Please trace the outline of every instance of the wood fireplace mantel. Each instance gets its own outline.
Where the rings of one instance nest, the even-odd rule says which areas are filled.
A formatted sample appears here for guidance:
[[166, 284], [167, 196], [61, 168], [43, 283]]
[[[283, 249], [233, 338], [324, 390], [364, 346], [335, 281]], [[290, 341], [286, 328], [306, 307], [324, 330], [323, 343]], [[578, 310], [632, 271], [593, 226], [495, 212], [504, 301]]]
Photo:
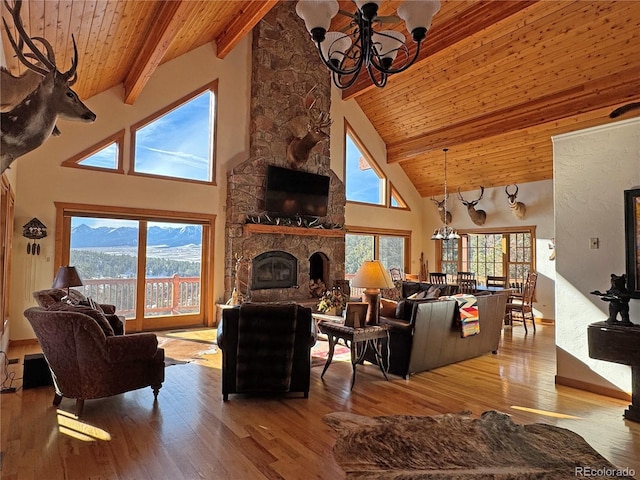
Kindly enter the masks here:
[[243, 226], [243, 231], [245, 236], [248, 236], [252, 234], [277, 234], [294, 235], [307, 236], [330, 237], [344, 237], [346, 233], [344, 229], [329, 229], [315, 228], [295, 227], [278, 225], [256, 224], [248, 223]]

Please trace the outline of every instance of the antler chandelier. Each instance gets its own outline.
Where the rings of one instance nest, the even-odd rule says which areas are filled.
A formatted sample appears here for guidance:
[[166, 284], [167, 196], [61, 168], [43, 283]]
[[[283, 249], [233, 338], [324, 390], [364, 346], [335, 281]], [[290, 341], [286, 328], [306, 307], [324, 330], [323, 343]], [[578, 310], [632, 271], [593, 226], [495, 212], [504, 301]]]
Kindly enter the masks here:
[[443, 226], [435, 230], [430, 240], [442, 240], [459, 239], [460, 237], [456, 230], [451, 227], [447, 225], [447, 179], [446, 160], [448, 148], [443, 148], [444, 156], [444, 211]]
[[[381, 0], [353, 0], [357, 7], [355, 13], [350, 13], [340, 9], [337, 0], [299, 0], [296, 6], [296, 13], [304, 20], [305, 25], [317, 47], [322, 60], [332, 74], [334, 84], [341, 89], [347, 88], [355, 82], [362, 68], [366, 68], [374, 85], [381, 87], [385, 86], [389, 75], [401, 72], [407, 69], [417, 60], [422, 42], [425, 38], [433, 17], [440, 8], [440, 0], [407, 1], [399, 6], [397, 14], [405, 23], [407, 31], [411, 33], [413, 41], [417, 44], [413, 57], [405, 42], [405, 37], [402, 33], [392, 30], [374, 31], [374, 24], [397, 20], [396, 17], [378, 17], [377, 13]], [[332, 18], [338, 13], [352, 18], [347, 32], [328, 32]]]

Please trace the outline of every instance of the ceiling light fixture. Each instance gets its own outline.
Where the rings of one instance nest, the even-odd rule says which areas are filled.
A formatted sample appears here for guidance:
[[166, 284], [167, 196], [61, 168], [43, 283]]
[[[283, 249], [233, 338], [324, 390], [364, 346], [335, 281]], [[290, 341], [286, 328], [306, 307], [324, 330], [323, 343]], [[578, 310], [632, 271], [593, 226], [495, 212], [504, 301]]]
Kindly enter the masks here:
[[[440, 0], [408, 1], [400, 5], [397, 11], [398, 17], [404, 21], [407, 30], [416, 44], [415, 54], [411, 57], [409, 49], [405, 43], [405, 35], [395, 30], [374, 31], [374, 24], [399, 20], [397, 17], [378, 17], [377, 13], [381, 0], [354, 0], [357, 8], [354, 14], [339, 9], [337, 0], [299, 0], [296, 6], [296, 14], [305, 21], [305, 25], [317, 47], [322, 60], [332, 74], [334, 84], [341, 89], [349, 88], [355, 81], [364, 65], [374, 85], [381, 87], [385, 86], [389, 75], [401, 72], [409, 68], [418, 59], [421, 43], [425, 39], [433, 17], [440, 10]], [[346, 33], [342, 32], [328, 32], [332, 18], [338, 13], [352, 18]], [[394, 62], [400, 52], [400, 56], [394, 68]]]
[[460, 237], [456, 230], [451, 227], [447, 225], [447, 162], [446, 160], [448, 148], [443, 148], [444, 156], [444, 222], [443, 226], [435, 230], [433, 236], [432, 234], [431, 240], [444, 240], [459, 239]]

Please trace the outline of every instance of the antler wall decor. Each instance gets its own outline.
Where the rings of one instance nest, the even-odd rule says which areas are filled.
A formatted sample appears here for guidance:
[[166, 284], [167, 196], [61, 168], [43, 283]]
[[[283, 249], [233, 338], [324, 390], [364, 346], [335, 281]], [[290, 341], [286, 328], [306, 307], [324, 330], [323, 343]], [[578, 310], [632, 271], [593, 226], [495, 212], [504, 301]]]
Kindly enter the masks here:
[[515, 185], [515, 192], [510, 194], [509, 189], [509, 185], [505, 186], [505, 191], [508, 199], [508, 203], [512, 213], [517, 219], [521, 220], [525, 217], [526, 211], [526, 205], [518, 200], [517, 202], [518, 187], [519, 186]]
[[445, 211], [447, 201], [449, 195], [447, 194], [442, 200], [438, 200], [434, 197], [430, 198], [432, 202], [436, 205], [440, 218], [443, 223], [450, 224], [452, 221], [452, 213], [448, 210]]
[[[18, 41], [15, 40], [5, 19], [3, 20], [8, 39], [20, 62], [33, 72], [43, 77], [37, 87], [8, 112], [2, 112], [0, 126], [1, 133], [0, 174], [6, 170], [14, 160], [42, 145], [54, 131], [58, 117], [86, 122], [93, 122], [97, 116], [85, 106], [71, 87], [77, 79], [78, 52], [74, 37], [72, 36], [74, 54], [70, 70], [61, 73], [56, 65], [53, 49], [48, 41], [41, 37], [30, 37], [25, 30], [20, 15], [22, 0], [16, 0], [13, 9], [6, 0], [4, 4], [11, 15], [18, 34]], [[41, 43], [46, 51], [46, 55], [37, 47], [34, 41]], [[23, 51], [25, 44], [28, 48], [28, 52]], [[34, 58], [35, 62], [30, 62], [27, 58]]]
[[[306, 132], [294, 137], [289, 144], [287, 148], [287, 159], [289, 164], [294, 168], [298, 168], [307, 162], [310, 151], [319, 142], [329, 138], [329, 134], [324, 129], [328, 128], [332, 123], [329, 112], [317, 106], [318, 100], [313, 93], [317, 86], [316, 84], [302, 99], [303, 105], [307, 111], [307, 125]], [[297, 117], [291, 122], [293, 123], [301, 117]]]
[[482, 226], [486, 221], [486, 212], [483, 210], [476, 210], [476, 206], [478, 202], [482, 199], [484, 192], [484, 187], [480, 186], [481, 191], [480, 195], [476, 200], [470, 201], [466, 201], [462, 196], [460, 192], [460, 188], [458, 188], [458, 196], [460, 200], [467, 209], [470, 218], [475, 225]]

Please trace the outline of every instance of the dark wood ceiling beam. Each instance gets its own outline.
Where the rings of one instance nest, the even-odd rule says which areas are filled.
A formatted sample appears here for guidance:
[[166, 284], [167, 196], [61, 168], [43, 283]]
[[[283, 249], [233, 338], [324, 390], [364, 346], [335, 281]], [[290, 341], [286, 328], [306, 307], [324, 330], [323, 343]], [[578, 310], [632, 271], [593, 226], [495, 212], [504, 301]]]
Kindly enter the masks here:
[[134, 103], [146, 85], [167, 51], [172, 41], [176, 36], [195, 3], [187, 0], [176, 0], [174, 1], [160, 1], [154, 16], [154, 20], [143, 47], [137, 56], [132, 69], [124, 80], [124, 87], [125, 91], [124, 102], [130, 105]]
[[217, 55], [220, 59], [224, 58], [237, 44], [246, 34], [250, 32], [261, 19], [277, 4], [279, 0], [252, 0], [251, 2], [242, 2], [242, 7], [238, 15], [216, 39]]
[[[498, 1], [474, 3], [466, 10], [459, 15], [450, 19], [445, 23], [433, 26], [423, 44], [418, 58], [414, 65], [424, 62], [431, 56], [453, 45], [466, 38], [474, 35], [482, 30], [507, 18], [539, 1], [537, 0], [529, 0], [523, 1], [518, 0], [514, 1]], [[354, 85], [342, 92], [342, 99], [346, 100], [359, 96], [376, 87], [372, 83], [365, 68], [360, 74]], [[409, 54], [411, 58], [415, 54], [416, 45], [412, 40], [408, 40]]]
[[579, 85], [567, 90], [538, 98], [525, 104], [486, 114], [458, 124], [454, 124], [395, 144], [387, 145], [388, 163], [405, 160], [428, 152], [485, 138], [576, 115], [638, 98], [637, 80], [640, 76], [640, 68], [636, 67], [593, 81], [587, 85]]

